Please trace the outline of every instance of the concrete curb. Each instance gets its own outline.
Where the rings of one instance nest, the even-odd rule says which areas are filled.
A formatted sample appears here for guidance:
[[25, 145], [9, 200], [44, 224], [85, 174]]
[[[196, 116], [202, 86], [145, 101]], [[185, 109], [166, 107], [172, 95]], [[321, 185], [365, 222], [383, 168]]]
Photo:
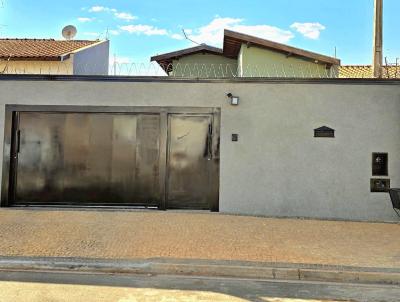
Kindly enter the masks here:
[[0, 270], [7, 271], [61, 271], [90, 273], [129, 274], [166, 275], [221, 277], [255, 279], [302, 281], [312, 281], [356, 283], [400, 285], [400, 270], [395, 269], [329, 266], [310, 264], [264, 263], [229, 261], [221, 261], [166, 259], [126, 260], [89, 259], [79, 258], [40, 258], [18, 257], [0, 257]]

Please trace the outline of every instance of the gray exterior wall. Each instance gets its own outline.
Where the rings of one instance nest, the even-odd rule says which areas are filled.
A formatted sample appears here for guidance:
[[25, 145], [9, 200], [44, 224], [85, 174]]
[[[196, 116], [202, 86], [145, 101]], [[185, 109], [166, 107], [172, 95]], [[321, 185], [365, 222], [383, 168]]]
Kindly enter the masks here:
[[108, 40], [93, 46], [89, 47], [73, 54], [73, 75], [108, 75], [109, 71], [109, 42]]
[[[169, 79], [156, 79], [149, 83], [147, 79], [127, 80], [115, 78], [111, 81], [62, 81], [62, 77], [56, 81], [28, 81], [0, 80], [0, 127], [4, 129], [4, 104], [127, 106], [176, 106], [221, 107], [220, 211], [227, 213], [290, 217], [304, 217], [391, 221], [398, 220], [391, 207], [389, 195], [385, 193], [370, 193], [372, 152], [389, 152], [389, 175], [393, 187], [400, 187], [400, 83], [389, 82], [384, 83], [360, 81], [352, 84], [345, 80], [314, 81], [310, 82], [276, 81], [248, 82], [244, 80], [226, 81], [181, 81]], [[336, 129], [336, 139], [313, 138], [313, 129], [325, 125]], [[237, 107], [230, 106], [226, 96], [228, 92], [241, 97], [241, 104]], [[239, 133], [239, 142], [231, 142], [232, 133]]]

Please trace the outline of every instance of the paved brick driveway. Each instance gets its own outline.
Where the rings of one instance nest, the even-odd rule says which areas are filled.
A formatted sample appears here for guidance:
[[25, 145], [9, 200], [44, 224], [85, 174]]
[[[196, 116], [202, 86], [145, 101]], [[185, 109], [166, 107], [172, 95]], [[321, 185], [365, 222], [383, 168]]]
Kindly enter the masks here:
[[135, 259], [163, 257], [169, 258], [252, 261], [356, 266], [367, 267], [400, 268], [400, 224], [387, 224], [263, 218], [232, 216], [218, 214], [174, 212], [157, 212], [72, 211], [0, 209], [0, 256], [74, 257]]

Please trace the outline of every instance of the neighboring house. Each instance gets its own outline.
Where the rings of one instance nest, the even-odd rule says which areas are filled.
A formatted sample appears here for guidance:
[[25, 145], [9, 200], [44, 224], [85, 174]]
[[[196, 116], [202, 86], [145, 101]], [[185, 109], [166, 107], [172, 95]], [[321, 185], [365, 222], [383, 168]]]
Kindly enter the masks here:
[[222, 49], [204, 45], [160, 55], [152, 57], [150, 61], [156, 61], [170, 76], [197, 77], [201, 78], [236, 77], [314, 77], [321, 78], [338, 76], [338, 66], [340, 66], [340, 60], [327, 56], [252, 36], [228, 30], [224, 30], [224, 45]]
[[[374, 78], [373, 69], [371, 65], [343, 65], [345, 66], [340, 66], [339, 71], [339, 78]], [[392, 79], [400, 78], [400, 66], [392, 65], [386, 65], [388, 66], [383, 66], [382, 71], [383, 69], [382, 76], [383, 78], [387, 78]]]
[[108, 75], [109, 53], [109, 40], [104, 41], [96, 40], [92, 41], [86, 40], [65, 40], [43, 39], [0, 39], [0, 73], [9, 74], [50, 74], [81, 75], [85, 74], [96, 75]]
[[156, 61], [168, 75], [172, 76], [191, 77], [200, 77], [204, 78], [209, 77], [213, 77], [217, 78], [224, 77], [231, 77], [237, 73], [238, 64], [236, 59], [229, 58], [225, 56], [222, 49], [203, 44], [198, 46], [173, 52], [156, 56], [151, 58], [151, 61]]

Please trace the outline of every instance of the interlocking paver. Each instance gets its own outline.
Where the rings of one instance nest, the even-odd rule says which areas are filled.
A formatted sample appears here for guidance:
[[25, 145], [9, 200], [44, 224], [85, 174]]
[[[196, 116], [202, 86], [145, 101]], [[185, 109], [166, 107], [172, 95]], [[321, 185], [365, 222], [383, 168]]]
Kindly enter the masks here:
[[1, 209], [0, 214], [0, 256], [53, 257], [73, 257], [115, 259], [133, 259], [158, 258], [252, 261], [370, 267], [387, 268], [400, 268], [400, 224], [373, 223], [266, 218], [235, 216], [209, 213], [138, 211], [82, 211]]

